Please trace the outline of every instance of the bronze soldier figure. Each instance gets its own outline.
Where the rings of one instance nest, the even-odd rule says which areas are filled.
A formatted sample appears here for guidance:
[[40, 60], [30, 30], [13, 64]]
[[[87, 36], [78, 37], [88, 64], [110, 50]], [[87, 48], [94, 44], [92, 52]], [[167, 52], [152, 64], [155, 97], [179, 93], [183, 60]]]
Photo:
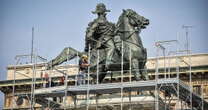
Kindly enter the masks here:
[[[85, 52], [88, 52], [89, 49], [89, 45], [92, 50], [92, 51], [96, 51], [98, 48], [102, 54], [100, 54], [102, 59], [106, 61], [105, 62], [106, 67], [110, 64], [113, 56], [114, 48], [113, 38], [114, 36], [115, 24], [112, 23], [107, 20], [106, 15], [107, 15], [106, 12], [110, 12], [110, 10], [107, 10], [105, 5], [103, 3], [99, 3], [98, 5], [97, 3], [96, 10], [91, 12], [94, 14], [97, 14], [98, 17], [88, 24], [88, 27], [86, 32], [85, 45]], [[106, 54], [103, 54], [104, 53]]]
[[88, 24], [88, 27], [86, 33], [86, 40], [85, 51], [87, 52], [88, 50], [89, 44], [91, 48], [95, 49], [103, 48], [107, 46], [107, 47], [111, 45], [110, 43], [106, 44], [108, 41], [108, 40], [112, 39], [114, 35], [115, 25], [107, 20], [106, 17], [106, 12], [110, 12], [110, 10], [109, 9], [108, 11], [103, 3], [99, 3], [96, 7], [96, 10], [91, 12], [94, 14], [97, 14], [98, 17]]

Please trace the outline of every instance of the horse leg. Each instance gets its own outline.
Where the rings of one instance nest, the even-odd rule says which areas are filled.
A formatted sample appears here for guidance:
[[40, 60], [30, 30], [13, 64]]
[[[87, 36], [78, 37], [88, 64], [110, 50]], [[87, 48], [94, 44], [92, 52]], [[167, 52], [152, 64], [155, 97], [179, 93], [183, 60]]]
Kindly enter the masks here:
[[[99, 66], [99, 71], [98, 76], [95, 72], [95, 74], [90, 74], [90, 78], [91, 76], [93, 78], [93, 82], [96, 83], [97, 82], [97, 78], [98, 78], [98, 82], [101, 83], [105, 77], [107, 73], [104, 72], [106, 72], [105, 65], [95, 65], [90, 67], [91, 69], [94, 68], [94, 69], [98, 67], [96, 66]], [[102, 73], [101, 74], [101, 72], [102, 72]]]
[[99, 74], [99, 83], [103, 83], [102, 82], [106, 75], [106, 73], [102, 73], [104, 74]]
[[47, 69], [49, 69], [57, 65], [61, 64], [66, 61], [69, 60], [70, 60], [76, 57], [78, 53], [78, 56], [81, 56], [81, 52], [78, 51], [70, 47], [65, 47], [67, 48], [63, 48], [65, 49], [55, 58], [50, 61], [49, 61]]
[[149, 79], [147, 71], [146, 64], [145, 66], [147, 59], [147, 55], [146, 48], [143, 48], [142, 51], [143, 56], [142, 60], [139, 61], [139, 63], [140, 73], [143, 80], [148, 80]]
[[144, 80], [148, 80], [149, 79], [148, 76], [145, 64], [146, 64], [146, 60], [144, 63], [144, 61], [140, 61], [139, 64], [139, 71], [141, 75], [141, 78]]
[[106, 66], [105, 65], [101, 65], [100, 68], [100, 72], [97, 77], [98, 77], [98, 79], [99, 83], [103, 83], [102, 82], [105, 77], [107, 73], [106, 72], [106, 67], [105, 69]]
[[136, 59], [132, 59], [132, 65], [133, 73], [134, 77], [136, 80], [137, 81], [141, 80], [141, 75], [138, 69], [139, 69], [139, 61]]

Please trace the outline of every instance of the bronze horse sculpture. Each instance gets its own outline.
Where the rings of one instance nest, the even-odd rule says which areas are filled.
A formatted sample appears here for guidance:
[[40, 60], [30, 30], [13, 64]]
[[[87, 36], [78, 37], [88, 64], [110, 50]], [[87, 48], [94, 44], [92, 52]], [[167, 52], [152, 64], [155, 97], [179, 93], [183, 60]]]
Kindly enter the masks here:
[[146, 50], [143, 46], [142, 41], [139, 35], [140, 34], [142, 28], [143, 29], [147, 27], [145, 26], [149, 24], [149, 20], [138, 14], [134, 11], [130, 9], [126, 9], [128, 10], [123, 10], [123, 12], [119, 18], [118, 22], [116, 25], [117, 31], [116, 29], [116, 33], [115, 40], [114, 41], [117, 48], [116, 49], [120, 48], [119, 52], [123, 52], [122, 51], [120, 47], [122, 47], [122, 40], [123, 42], [123, 46], [124, 62], [127, 62], [127, 65], [131, 59], [132, 70], [136, 80], [145, 79], [147, 79], [147, 75], [145, 72], [145, 66], [147, 58], [147, 54]]
[[[133, 75], [136, 80], [147, 79], [147, 75], [145, 71], [144, 71], [147, 58], [147, 56], [146, 49], [144, 48], [140, 37], [139, 34], [143, 28], [144, 29], [149, 24], [149, 20], [138, 14], [134, 11], [130, 9], [123, 10], [123, 13], [121, 14], [117, 23], [115, 26], [115, 31], [114, 29], [112, 34], [115, 35], [104, 44], [100, 44], [105, 46], [105, 45], [109, 44], [111, 45], [104, 48], [99, 49], [93, 48], [88, 49], [90, 52], [89, 56], [90, 60], [90, 70], [91, 72], [95, 72], [98, 65], [99, 71], [99, 82], [103, 82], [102, 81], [105, 77], [108, 71], [117, 71], [121, 70], [121, 56], [123, 51], [123, 55], [124, 69], [128, 66], [130, 65], [129, 62], [131, 59], [131, 66]], [[61, 64], [66, 61], [74, 58], [78, 55], [79, 57], [84, 54], [88, 55], [89, 52], [81, 52], [74, 49], [70, 47], [67, 47], [54, 59], [49, 62], [48, 64], [48, 68], [51, 68], [57, 65]], [[93, 74], [93, 78], [97, 78]], [[98, 53], [99, 55], [99, 61], [98, 58]]]

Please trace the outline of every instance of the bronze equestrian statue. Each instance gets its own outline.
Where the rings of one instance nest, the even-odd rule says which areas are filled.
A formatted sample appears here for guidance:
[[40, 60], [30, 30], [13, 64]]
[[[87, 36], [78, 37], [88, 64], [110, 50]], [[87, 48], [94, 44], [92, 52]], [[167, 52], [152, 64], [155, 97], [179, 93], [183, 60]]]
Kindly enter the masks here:
[[[96, 14], [99, 16], [87, 25], [88, 27], [86, 32], [85, 41], [85, 47], [84, 52], [78, 51], [70, 47], [65, 48], [56, 58], [47, 63], [49, 69], [66, 61], [74, 58], [78, 55], [80, 58], [83, 54], [87, 55], [90, 50], [90, 56], [89, 54], [90, 62], [90, 66], [91, 64], [90, 71], [95, 72], [97, 66], [99, 66], [99, 83], [104, 79], [108, 71], [112, 71], [116, 70], [117, 71], [121, 70], [121, 65], [122, 43], [123, 41], [123, 53], [124, 69], [128, 69], [130, 59], [131, 57], [131, 62], [132, 72], [136, 80], [147, 79], [147, 75], [145, 71], [144, 71], [147, 58], [146, 50], [143, 46], [142, 41], [139, 35], [142, 29], [147, 28], [145, 27], [149, 24], [149, 20], [141, 16], [131, 9], [123, 10], [123, 12], [120, 16], [118, 21], [116, 25], [110, 22], [106, 18], [106, 12], [110, 12], [110, 10], [107, 10], [104, 4], [102, 2], [96, 6], [96, 10], [91, 13]], [[99, 53], [99, 65], [97, 64], [98, 58], [98, 51]]]

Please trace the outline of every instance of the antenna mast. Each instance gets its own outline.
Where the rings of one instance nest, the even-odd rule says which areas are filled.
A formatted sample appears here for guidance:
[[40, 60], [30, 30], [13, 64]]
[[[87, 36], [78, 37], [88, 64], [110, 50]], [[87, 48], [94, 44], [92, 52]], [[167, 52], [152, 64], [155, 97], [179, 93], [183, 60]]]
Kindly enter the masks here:
[[34, 27], [32, 27], [32, 35], [31, 48], [31, 63], [33, 63], [33, 49], [34, 37]]

